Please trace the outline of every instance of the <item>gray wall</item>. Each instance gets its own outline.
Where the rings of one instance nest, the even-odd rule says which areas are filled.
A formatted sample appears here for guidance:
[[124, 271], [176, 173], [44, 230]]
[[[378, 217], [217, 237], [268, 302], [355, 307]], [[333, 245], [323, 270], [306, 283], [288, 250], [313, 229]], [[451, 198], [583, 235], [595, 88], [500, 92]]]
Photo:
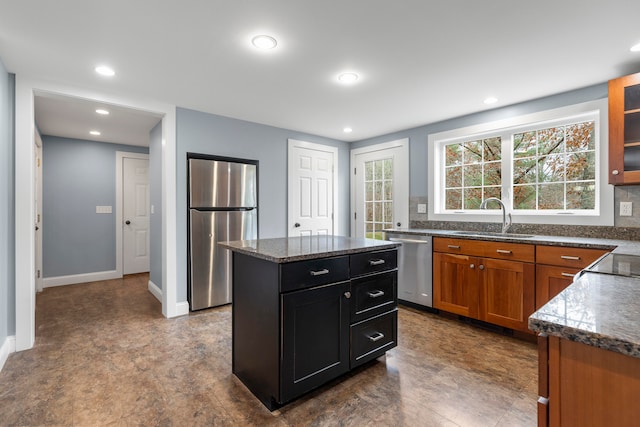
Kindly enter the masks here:
[[[427, 142], [429, 134], [495, 121], [517, 116], [600, 99], [607, 98], [608, 92], [607, 82], [581, 89], [534, 100], [522, 103], [469, 115], [372, 138], [352, 143], [351, 149], [409, 137], [410, 147], [410, 197], [427, 197], [428, 192], [427, 149]], [[446, 100], [446, 102], [455, 102], [455, 100]]]
[[162, 290], [162, 187], [162, 122], [159, 122], [150, 132], [149, 154], [150, 170], [149, 168], [150, 188], [150, 203], [154, 210], [150, 219], [150, 280], [158, 287]]
[[0, 58], [0, 347], [4, 344], [7, 337], [15, 334], [15, 256], [14, 233], [14, 123], [13, 119], [15, 102], [14, 100], [15, 78], [13, 74], [8, 73]]
[[186, 191], [187, 187], [186, 166], [186, 152], [192, 152], [257, 160], [259, 164], [259, 238], [286, 237], [287, 228], [287, 142], [289, 138], [338, 147], [339, 151], [338, 173], [339, 177], [339, 209], [341, 213], [338, 218], [340, 234], [349, 235], [349, 143], [274, 127], [178, 108], [177, 115], [177, 226], [178, 235], [177, 250], [178, 255], [177, 272], [180, 284], [177, 291], [177, 301], [186, 300], [186, 277], [186, 246], [187, 242], [186, 229]]
[[[148, 148], [56, 137], [44, 135], [43, 143], [43, 278], [116, 270], [115, 256], [116, 252], [115, 243], [116, 226], [115, 221], [115, 169], [116, 151], [148, 153]], [[96, 214], [96, 206], [113, 206], [113, 214]]]

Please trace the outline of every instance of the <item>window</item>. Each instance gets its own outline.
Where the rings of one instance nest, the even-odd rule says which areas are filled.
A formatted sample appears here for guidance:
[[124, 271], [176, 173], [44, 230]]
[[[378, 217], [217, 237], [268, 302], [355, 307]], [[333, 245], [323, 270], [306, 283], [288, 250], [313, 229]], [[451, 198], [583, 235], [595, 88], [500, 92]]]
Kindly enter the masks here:
[[[490, 197], [500, 198], [516, 221], [536, 223], [613, 225], [613, 188], [606, 183], [607, 170], [600, 171], [600, 164], [605, 164], [607, 132], [606, 99], [559, 109], [441, 133], [429, 135], [429, 195], [429, 218], [438, 220], [495, 221], [492, 211], [479, 210], [482, 201]], [[489, 204], [490, 209], [499, 209], [498, 204]]]
[[492, 197], [501, 197], [501, 137], [469, 141], [445, 145], [444, 155], [445, 169], [445, 209], [452, 210], [479, 209], [480, 205], [485, 198]]
[[393, 202], [392, 198], [393, 180], [393, 159], [388, 159], [368, 161], [364, 162], [365, 172], [365, 222], [366, 232], [365, 237], [374, 239], [383, 240], [384, 236], [383, 230], [386, 228], [392, 228], [393, 214]]
[[514, 210], [563, 211], [581, 210], [593, 212], [596, 208], [595, 192], [596, 186], [595, 121], [587, 121], [566, 125], [515, 133], [513, 137], [513, 184], [512, 189]]

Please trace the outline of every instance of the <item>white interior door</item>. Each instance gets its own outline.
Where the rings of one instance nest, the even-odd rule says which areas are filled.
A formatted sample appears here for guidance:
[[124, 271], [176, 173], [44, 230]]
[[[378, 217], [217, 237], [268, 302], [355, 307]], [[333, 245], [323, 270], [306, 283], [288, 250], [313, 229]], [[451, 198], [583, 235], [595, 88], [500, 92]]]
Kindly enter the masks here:
[[353, 175], [351, 194], [352, 206], [352, 236], [363, 238], [384, 239], [383, 230], [388, 228], [409, 227], [409, 182], [408, 139], [352, 150], [351, 156]]
[[34, 178], [35, 192], [34, 190], [35, 228], [35, 277], [36, 291], [39, 292], [43, 290], [42, 267], [42, 193], [42, 140], [37, 130], [34, 136], [35, 145], [34, 150], [35, 157], [34, 172], [35, 170]]
[[338, 234], [334, 218], [337, 203], [336, 198], [337, 148], [295, 140], [289, 140], [288, 177], [288, 237], [298, 236], [327, 235]]
[[149, 250], [150, 246], [149, 179], [149, 163], [148, 159], [130, 158], [124, 157], [123, 162], [123, 257], [123, 274], [132, 274], [150, 271], [150, 259]]

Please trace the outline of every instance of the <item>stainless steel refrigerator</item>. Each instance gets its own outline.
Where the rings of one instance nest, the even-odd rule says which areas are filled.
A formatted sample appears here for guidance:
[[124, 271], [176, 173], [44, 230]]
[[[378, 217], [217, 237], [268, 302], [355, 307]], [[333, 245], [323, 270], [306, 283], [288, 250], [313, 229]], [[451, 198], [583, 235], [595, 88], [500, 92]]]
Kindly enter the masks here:
[[231, 285], [231, 252], [218, 246], [218, 241], [256, 239], [258, 234], [257, 195], [257, 161], [250, 161], [207, 156], [188, 153], [189, 243], [189, 275], [188, 297], [191, 311], [230, 303], [232, 298]]

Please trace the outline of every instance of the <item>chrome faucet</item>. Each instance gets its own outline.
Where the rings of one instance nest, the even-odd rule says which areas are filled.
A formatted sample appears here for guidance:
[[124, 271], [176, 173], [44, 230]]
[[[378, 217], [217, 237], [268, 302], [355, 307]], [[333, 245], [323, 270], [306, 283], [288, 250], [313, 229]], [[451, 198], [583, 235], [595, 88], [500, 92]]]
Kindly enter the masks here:
[[506, 208], [503, 202], [499, 198], [491, 197], [484, 200], [480, 205], [480, 209], [486, 209], [487, 203], [491, 201], [498, 202], [502, 210], [502, 234], [506, 233], [512, 224], [512, 217], [510, 212], [508, 215], [508, 224], [507, 221]]

